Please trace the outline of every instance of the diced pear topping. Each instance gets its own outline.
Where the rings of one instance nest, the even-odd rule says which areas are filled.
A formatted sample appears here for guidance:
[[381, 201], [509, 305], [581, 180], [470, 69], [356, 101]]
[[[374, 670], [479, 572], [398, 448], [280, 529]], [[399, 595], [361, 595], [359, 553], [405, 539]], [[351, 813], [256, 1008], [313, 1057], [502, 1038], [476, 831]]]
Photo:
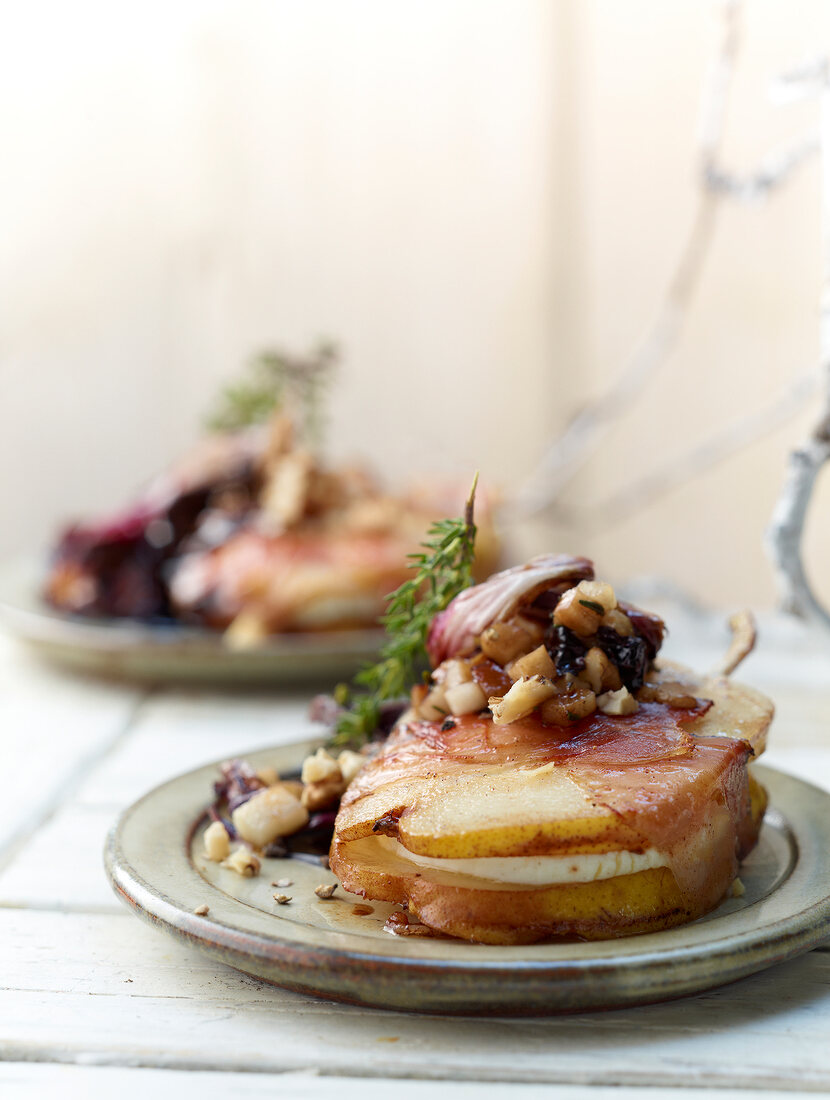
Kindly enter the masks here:
[[206, 829], [203, 837], [206, 857], [210, 860], [220, 862], [228, 857], [230, 853], [230, 846], [229, 835], [222, 821], [213, 821], [210, 826]]
[[580, 585], [566, 591], [559, 601], [554, 612], [553, 619], [555, 626], [563, 626], [581, 636], [590, 636], [596, 633], [605, 612], [601, 604], [587, 598], [583, 600], [580, 593]]
[[600, 625], [606, 626], [612, 629], [621, 636], [626, 637], [631, 637], [634, 633], [634, 629], [631, 621], [625, 613], [618, 608], [605, 612]]
[[597, 702], [595, 693], [580, 680], [561, 677], [556, 682], [557, 694], [542, 704], [539, 711], [541, 720], [548, 725], [568, 726], [582, 718], [586, 717], [596, 710]]
[[479, 644], [484, 655], [503, 667], [520, 655], [527, 653], [536, 647], [544, 640], [544, 626], [538, 622], [518, 615], [508, 620], [494, 623], [481, 634]]
[[529, 677], [535, 675], [543, 676], [551, 679], [555, 678], [557, 674], [555, 665], [544, 645], [540, 645], [529, 653], [516, 659], [508, 668], [509, 675], [514, 681], [524, 677]]
[[233, 825], [241, 838], [258, 847], [265, 847], [278, 837], [290, 835], [306, 825], [309, 818], [308, 810], [287, 790], [280, 784], [259, 791], [232, 812]]
[[445, 692], [445, 696], [449, 709], [453, 716], [460, 716], [471, 713], [475, 713], [487, 706], [487, 699], [481, 687], [473, 681], [468, 681], [449, 688]]
[[580, 599], [598, 604], [602, 607], [604, 613], [617, 608], [617, 599], [613, 587], [606, 582], [598, 581], [582, 581], [576, 586]]
[[339, 766], [337, 762], [325, 748], [321, 747], [313, 754], [307, 757], [304, 761], [302, 767], [301, 777], [304, 784], [326, 780], [337, 774], [339, 779]]
[[581, 636], [585, 637], [595, 634], [605, 614], [616, 608], [617, 603], [613, 588], [605, 582], [583, 581], [563, 594], [557, 605], [553, 615], [554, 624], [564, 626]]
[[457, 658], [445, 661], [436, 672], [435, 678], [443, 687], [445, 692], [457, 686], [470, 681], [472, 677], [468, 662]]
[[427, 721], [439, 721], [451, 712], [443, 687], [437, 686], [428, 692], [418, 705], [417, 712], [420, 718]]

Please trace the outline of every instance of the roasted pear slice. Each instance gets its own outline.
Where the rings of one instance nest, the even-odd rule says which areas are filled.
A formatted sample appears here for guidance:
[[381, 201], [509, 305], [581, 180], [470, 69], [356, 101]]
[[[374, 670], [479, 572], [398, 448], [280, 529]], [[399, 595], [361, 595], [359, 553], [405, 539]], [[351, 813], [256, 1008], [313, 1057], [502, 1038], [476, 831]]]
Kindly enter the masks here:
[[450, 859], [556, 854], [565, 851], [573, 854], [643, 849], [647, 842], [611, 810], [595, 802], [570, 779], [564, 770], [553, 765], [518, 769], [508, 765], [460, 764], [436, 769], [430, 774], [383, 783], [367, 794], [345, 801], [337, 820], [337, 834], [344, 842], [373, 835], [373, 831], [389, 831], [389, 825], [375, 825], [391, 818], [397, 825], [395, 832], [401, 844], [414, 853]]

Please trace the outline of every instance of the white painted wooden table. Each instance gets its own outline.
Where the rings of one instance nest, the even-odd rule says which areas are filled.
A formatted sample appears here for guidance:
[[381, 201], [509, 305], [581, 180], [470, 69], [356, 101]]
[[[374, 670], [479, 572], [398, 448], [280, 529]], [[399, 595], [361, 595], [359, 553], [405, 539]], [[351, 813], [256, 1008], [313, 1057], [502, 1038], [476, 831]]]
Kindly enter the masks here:
[[[644, 1086], [654, 1098], [704, 1088], [713, 1100], [758, 1088], [774, 1094], [830, 1090], [830, 940], [827, 947], [731, 986], [674, 1003], [602, 1014], [534, 1020], [435, 1019], [348, 1007], [285, 992], [224, 968], [137, 920], [112, 895], [103, 874], [101, 856], [105, 835], [117, 812], [158, 782], [207, 761], [295, 738], [309, 732], [304, 696], [158, 688], [150, 690], [78, 679], [45, 665], [0, 636], [0, 1025], [0, 1097], [190, 1096], [208, 1098], [353, 1095], [401, 1100], [424, 1095], [467, 1097], [558, 1095], [569, 1100], [641, 1100]], [[772, 693], [780, 708], [766, 762], [830, 789], [830, 643], [810, 638], [792, 623], [770, 628], [767, 639], [742, 669], [742, 678]], [[712, 628], [700, 626], [674, 636], [674, 655], [700, 661]]]

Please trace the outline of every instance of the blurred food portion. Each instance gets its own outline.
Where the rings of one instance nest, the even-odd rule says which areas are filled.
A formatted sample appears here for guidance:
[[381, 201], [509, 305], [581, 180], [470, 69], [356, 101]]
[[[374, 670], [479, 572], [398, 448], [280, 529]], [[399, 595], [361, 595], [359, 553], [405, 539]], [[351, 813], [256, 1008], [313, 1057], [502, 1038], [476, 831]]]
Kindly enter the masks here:
[[[72, 524], [57, 542], [44, 591], [47, 602], [57, 609], [84, 616], [125, 617], [146, 621], [170, 620], [226, 632], [228, 644], [250, 647], [274, 634], [375, 626], [384, 609], [385, 597], [408, 577], [408, 556], [417, 550], [431, 522], [459, 511], [463, 488], [427, 482], [394, 494], [384, 488], [372, 470], [362, 465], [328, 466], [319, 451], [321, 393], [335, 361], [332, 351], [327, 348], [304, 360], [270, 353], [257, 359], [252, 378], [225, 391], [224, 408], [212, 418], [212, 432], [172, 468], [156, 478], [129, 508], [100, 522]], [[499, 544], [485, 493], [479, 496], [476, 577], [483, 580], [499, 563]]]

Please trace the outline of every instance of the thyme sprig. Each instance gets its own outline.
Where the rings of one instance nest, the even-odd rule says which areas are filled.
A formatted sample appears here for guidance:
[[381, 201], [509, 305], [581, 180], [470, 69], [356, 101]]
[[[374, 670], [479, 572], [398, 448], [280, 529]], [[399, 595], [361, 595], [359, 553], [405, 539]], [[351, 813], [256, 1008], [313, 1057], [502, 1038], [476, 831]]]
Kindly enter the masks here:
[[365, 690], [352, 692], [340, 684], [335, 697], [340, 703], [350, 703], [336, 721], [333, 745], [358, 744], [365, 742], [378, 727], [382, 702], [406, 696], [426, 658], [426, 640], [431, 621], [458, 593], [471, 584], [476, 531], [474, 520], [474, 500], [478, 477], [476, 473], [462, 518], [438, 520], [430, 528], [422, 545], [424, 552], [408, 555], [413, 575], [387, 598], [387, 610], [381, 620], [387, 635], [378, 662], [363, 669], [354, 677], [354, 684]]
[[221, 394], [214, 412], [207, 420], [207, 426], [214, 430], [235, 430], [266, 421], [277, 408], [297, 407], [302, 421], [300, 426], [305, 439], [312, 445], [319, 445], [322, 428], [324, 396], [338, 359], [337, 349], [330, 343], [322, 343], [308, 355], [296, 356], [275, 350], [266, 350], [255, 356], [248, 365], [246, 377], [225, 387]]

